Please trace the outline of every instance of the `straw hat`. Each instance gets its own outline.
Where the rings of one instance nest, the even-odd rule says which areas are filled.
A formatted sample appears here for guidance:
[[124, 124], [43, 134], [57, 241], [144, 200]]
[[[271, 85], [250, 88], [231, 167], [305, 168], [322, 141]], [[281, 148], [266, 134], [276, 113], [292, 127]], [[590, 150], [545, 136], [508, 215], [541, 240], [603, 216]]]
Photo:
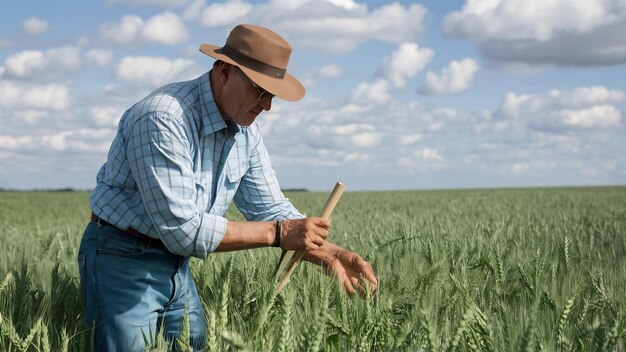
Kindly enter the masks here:
[[199, 49], [203, 53], [214, 58], [239, 67], [253, 82], [274, 95], [285, 100], [294, 101], [301, 99], [305, 93], [303, 85], [294, 77], [286, 71], [292, 48], [283, 38], [276, 33], [266, 28], [248, 24], [243, 24], [235, 27], [230, 33], [223, 47], [207, 44], [202, 44]]

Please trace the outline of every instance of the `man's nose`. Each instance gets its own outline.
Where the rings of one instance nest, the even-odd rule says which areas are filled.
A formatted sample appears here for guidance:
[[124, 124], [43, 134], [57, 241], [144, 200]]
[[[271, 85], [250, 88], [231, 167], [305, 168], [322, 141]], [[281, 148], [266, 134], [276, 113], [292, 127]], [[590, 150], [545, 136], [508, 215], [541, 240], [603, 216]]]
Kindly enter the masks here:
[[263, 100], [259, 103], [261, 106], [265, 111], [269, 111], [271, 109], [273, 96], [272, 96], [268, 98]]

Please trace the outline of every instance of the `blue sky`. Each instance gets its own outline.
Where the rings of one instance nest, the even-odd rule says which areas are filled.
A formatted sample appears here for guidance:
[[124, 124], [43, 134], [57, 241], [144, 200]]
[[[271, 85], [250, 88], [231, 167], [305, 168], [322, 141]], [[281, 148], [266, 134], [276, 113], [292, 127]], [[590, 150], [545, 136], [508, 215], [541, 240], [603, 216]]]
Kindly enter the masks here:
[[559, 1], [531, 0], [405, 1], [305, 0], [230, 1], [176, 0], [109, 0], [101, 2], [81, 1], [23, 1], [5, 5], [0, 15], [0, 187], [21, 189], [66, 187], [93, 188], [97, 171], [104, 162], [122, 112], [161, 84], [198, 77], [210, 68], [212, 60], [197, 51], [201, 43], [221, 45], [234, 24], [253, 23], [269, 27], [284, 36], [294, 48], [289, 70], [305, 84], [307, 96], [296, 104], [275, 100], [272, 109], [258, 118], [282, 188], [304, 188], [327, 191], [340, 179], [352, 190], [368, 190], [626, 184], [626, 130], [623, 125], [626, 102], [626, 3], [622, 0], [581, 0]]

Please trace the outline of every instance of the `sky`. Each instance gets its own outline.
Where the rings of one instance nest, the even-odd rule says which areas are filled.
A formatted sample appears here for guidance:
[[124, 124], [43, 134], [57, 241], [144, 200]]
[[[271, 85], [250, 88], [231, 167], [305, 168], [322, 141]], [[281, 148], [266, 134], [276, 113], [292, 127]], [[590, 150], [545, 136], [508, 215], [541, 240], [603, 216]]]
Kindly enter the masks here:
[[396, 1], [310, 0], [225, 1], [181, 0], [29, 1], [4, 2], [0, 14], [0, 188], [20, 189], [65, 188], [89, 189], [95, 186], [96, 174], [105, 161], [122, 112], [162, 84], [196, 78], [210, 70], [213, 60], [197, 51], [201, 43], [223, 45], [231, 29], [240, 22], [266, 26], [282, 36], [294, 47], [288, 70], [304, 84], [307, 96], [298, 102], [274, 101], [271, 110], [257, 117], [281, 187], [328, 191], [340, 180], [348, 190], [383, 190], [597, 185], [626, 184], [626, 65], [626, 0], [510, 0]]

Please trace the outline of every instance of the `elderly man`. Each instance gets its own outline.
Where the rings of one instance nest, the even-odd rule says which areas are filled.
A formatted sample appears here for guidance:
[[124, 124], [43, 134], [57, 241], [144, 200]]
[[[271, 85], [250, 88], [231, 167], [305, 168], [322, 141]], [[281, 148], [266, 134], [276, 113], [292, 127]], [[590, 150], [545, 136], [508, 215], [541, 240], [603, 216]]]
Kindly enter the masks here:
[[[270, 110], [274, 96], [293, 102], [303, 97], [304, 89], [300, 82], [286, 71], [292, 47], [281, 37], [267, 28], [250, 25], [239, 25], [232, 30], [224, 47], [201, 44], [200, 51], [216, 59], [211, 71], [194, 80], [169, 84], [154, 91], [123, 114], [106, 162], [97, 174], [97, 184], [90, 197], [92, 215], [81, 242], [78, 257], [86, 324], [95, 327], [95, 345], [97, 350], [144, 350], [144, 337], [155, 336], [162, 329], [167, 339], [173, 342], [180, 333], [184, 312], [188, 312], [191, 329], [191, 344], [198, 349], [203, 349], [206, 334], [201, 304], [189, 267], [189, 257], [206, 258], [210, 253], [273, 246], [288, 250], [306, 250], [305, 260], [319, 265], [342, 282], [349, 294], [362, 289], [357, 278], [364, 276], [376, 288], [377, 280], [370, 264], [356, 254], [326, 241], [331, 224], [322, 218], [305, 218], [281, 193], [255, 118], [264, 110]], [[224, 215], [233, 200], [248, 222], [226, 221]]]

